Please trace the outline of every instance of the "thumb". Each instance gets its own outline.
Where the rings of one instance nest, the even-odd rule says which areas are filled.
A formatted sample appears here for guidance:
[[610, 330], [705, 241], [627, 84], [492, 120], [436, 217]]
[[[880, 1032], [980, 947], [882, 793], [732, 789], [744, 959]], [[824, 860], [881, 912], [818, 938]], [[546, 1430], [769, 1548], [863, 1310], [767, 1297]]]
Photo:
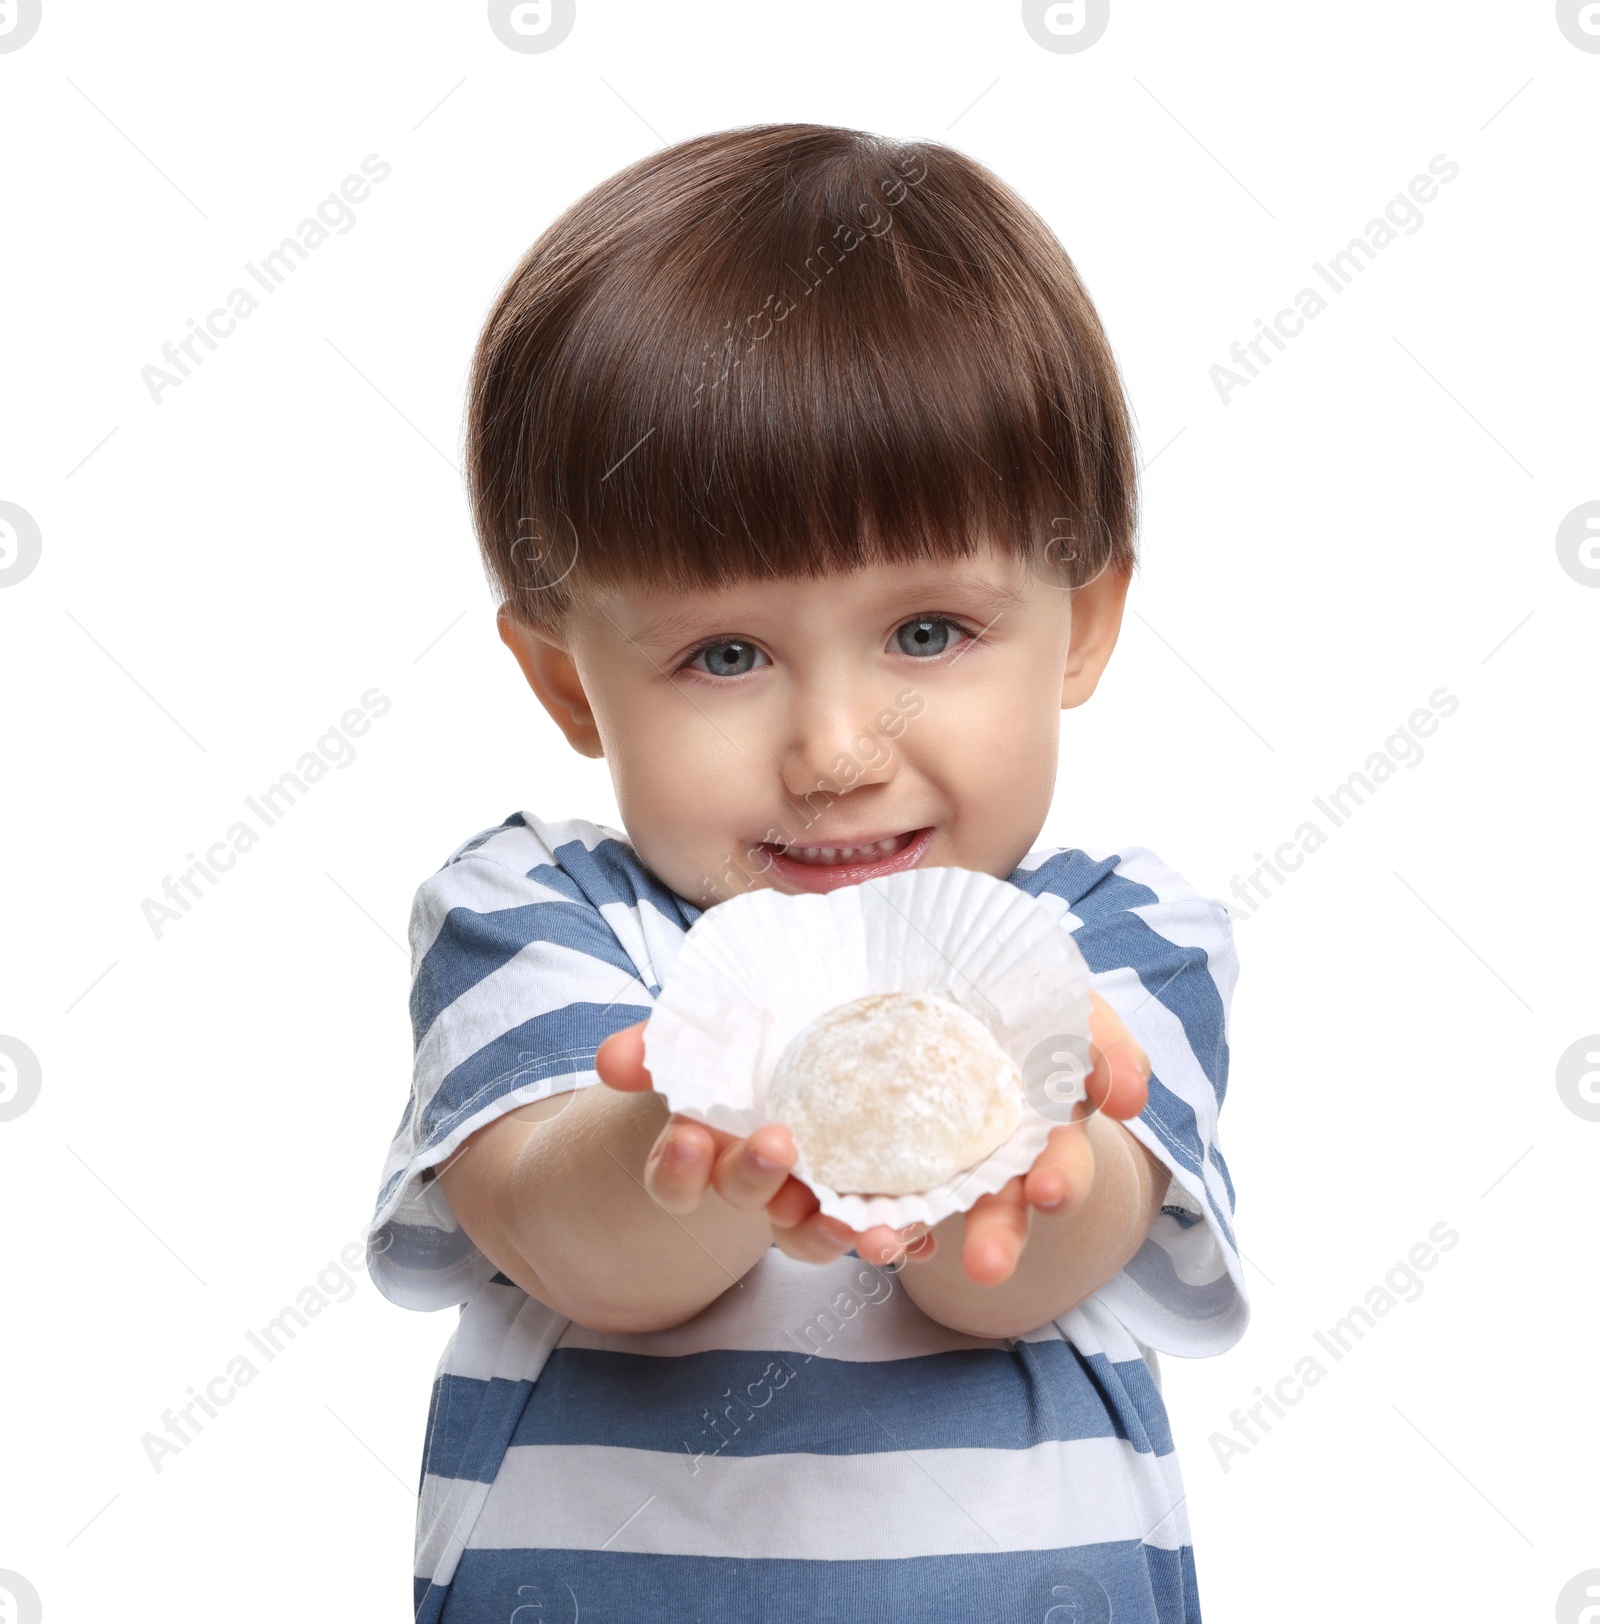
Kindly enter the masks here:
[[653, 1083], [644, 1063], [643, 1031], [646, 1023], [641, 1021], [612, 1034], [599, 1045], [595, 1057], [595, 1067], [603, 1083], [620, 1091], [634, 1092], [651, 1090]]
[[1151, 1067], [1145, 1052], [1133, 1037], [1118, 1013], [1098, 992], [1091, 991], [1091, 1039], [1096, 1053], [1094, 1066], [1085, 1086], [1090, 1106], [1112, 1118], [1123, 1120], [1139, 1115], [1147, 1104]]

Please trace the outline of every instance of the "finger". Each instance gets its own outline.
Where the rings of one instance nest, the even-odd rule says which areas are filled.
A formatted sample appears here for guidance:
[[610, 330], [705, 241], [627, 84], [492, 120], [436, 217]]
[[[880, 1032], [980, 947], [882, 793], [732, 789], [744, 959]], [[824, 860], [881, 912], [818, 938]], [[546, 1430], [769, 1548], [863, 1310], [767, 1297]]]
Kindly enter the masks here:
[[900, 1231], [892, 1226], [880, 1224], [855, 1233], [854, 1249], [863, 1261], [875, 1264], [886, 1264], [898, 1254], [903, 1244]]
[[1046, 1212], [1059, 1213], [1074, 1211], [1081, 1207], [1092, 1187], [1095, 1169], [1093, 1147], [1080, 1122], [1052, 1128], [1044, 1148], [1024, 1179], [1024, 1194], [1028, 1202]]
[[907, 1243], [904, 1256], [906, 1261], [915, 1262], [924, 1262], [930, 1259], [937, 1253], [937, 1236], [934, 1230], [926, 1229], [923, 1234]]
[[595, 1057], [595, 1067], [603, 1083], [620, 1091], [646, 1091], [653, 1086], [649, 1072], [645, 1069], [643, 1035], [645, 1023], [640, 1022], [612, 1034], [599, 1045]]
[[768, 1216], [775, 1228], [790, 1229], [818, 1210], [819, 1204], [814, 1192], [802, 1182], [791, 1176], [767, 1205]]
[[789, 1129], [780, 1124], [766, 1124], [746, 1138], [731, 1140], [718, 1156], [712, 1174], [712, 1185], [723, 1199], [740, 1210], [755, 1211], [767, 1205], [787, 1182], [790, 1169], [798, 1157]]
[[913, 1255], [913, 1249], [918, 1248], [915, 1254], [921, 1261], [932, 1255], [932, 1246], [920, 1250], [925, 1239], [931, 1241], [931, 1232], [926, 1224], [917, 1222], [900, 1228], [888, 1225], [877, 1225], [858, 1233], [855, 1240], [855, 1251], [866, 1262], [881, 1265], [895, 1263]]
[[1094, 1068], [1086, 1082], [1087, 1095], [1093, 1107], [1116, 1119], [1125, 1120], [1139, 1114], [1147, 1104], [1150, 1063], [1142, 1048], [1131, 1035], [1118, 1013], [1099, 993], [1091, 991], [1091, 1037], [1095, 1058]]
[[1029, 1207], [1023, 1195], [1021, 1178], [1013, 1178], [998, 1192], [980, 1197], [966, 1215], [962, 1262], [967, 1276], [979, 1285], [996, 1285], [1009, 1278], [1015, 1269], [1027, 1237], [1029, 1225]]
[[790, 1228], [775, 1231], [774, 1240], [784, 1253], [801, 1261], [820, 1264], [834, 1261], [851, 1249], [856, 1239], [855, 1233], [837, 1220], [816, 1213]]
[[646, 1190], [670, 1213], [681, 1215], [694, 1211], [704, 1198], [718, 1151], [712, 1130], [688, 1118], [673, 1115], [661, 1130], [645, 1163], [644, 1180]]

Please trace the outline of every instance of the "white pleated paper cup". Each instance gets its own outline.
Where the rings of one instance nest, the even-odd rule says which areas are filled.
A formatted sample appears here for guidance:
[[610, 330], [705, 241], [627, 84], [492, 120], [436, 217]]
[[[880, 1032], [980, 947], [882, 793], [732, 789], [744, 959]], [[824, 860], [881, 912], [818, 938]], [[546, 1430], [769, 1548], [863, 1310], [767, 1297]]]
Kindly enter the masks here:
[[1053, 1127], [1070, 1120], [1090, 1069], [1090, 970], [1071, 934], [1044, 904], [1004, 880], [961, 868], [923, 868], [818, 894], [789, 895], [766, 889], [745, 893], [711, 908], [691, 927], [670, 967], [644, 1034], [646, 1067], [672, 1110], [742, 1138], [769, 1121], [767, 1091], [779, 1059], [791, 1039], [828, 1009], [880, 992], [921, 992], [948, 999], [984, 1023], [1021, 1072], [1024, 1100], [1020, 1123], [1007, 1140], [982, 1160], [929, 1190], [899, 1197], [836, 1192], [809, 1172], [803, 1154], [792, 1171], [816, 1193], [822, 1212], [859, 1231], [877, 1224], [937, 1223], [1030, 1169]]

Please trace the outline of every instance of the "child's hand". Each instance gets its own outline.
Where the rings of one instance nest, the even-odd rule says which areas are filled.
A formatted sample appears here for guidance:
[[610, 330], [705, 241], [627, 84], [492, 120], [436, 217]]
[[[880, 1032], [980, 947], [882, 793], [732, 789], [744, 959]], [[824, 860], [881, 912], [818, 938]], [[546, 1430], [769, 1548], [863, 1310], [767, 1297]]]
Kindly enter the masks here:
[[[1128, 1120], [1145, 1109], [1150, 1063], [1113, 1008], [1091, 989], [1091, 1040], [1095, 1063], [1086, 1085], [1088, 1098], [1073, 1107], [1073, 1120], [1052, 1130], [1045, 1147], [1025, 1177], [1014, 1177], [997, 1192], [981, 1196], [965, 1214], [962, 1266], [969, 1279], [980, 1285], [996, 1285], [1013, 1275], [1026, 1243], [1033, 1206], [1052, 1215], [1072, 1213], [1082, 1206], [1094, 1184], [1095, 1168], [1093, 1149], [1082, 1122], [1097, 1110], [1108, 1118]], [[864, 1261], [885, 1262], [898, 1255], [906, 1243], [898, 1231], [879, 1225], [855, 1237], [855, 1248]], [[914, 1261], [931, 1257], [934, 1235], [928, 1235], [926, 1249], [910, 1248], [905, 1254]]]
[[[680, 1216], [696, 1210], [710, 1188], [731, 1205], [747, 1212], [765, 1208], [774, 1227], [776, 1244], [788, 1255], [807, 1262], [828, 1262], [841, 1256], [857, 1242], [857, 1234], [839, 1221], [821, 1216], [814, 1193], [788, 1174], [798, 1155], [787, 1127], [769, 1122], [743, 1140], [682, 1115], [672, 1114], [660, 1132], [644, 1164], [645, 1190], [668, 1212]], [[654, 1086], [644, 1063], [643, 1022], [615, 1033], [598, 1047], [595, 1066], [603, 1083], [622, 1092], [644, 1092]]]
[[[787, 1127], [768, 1123], [743, 1140], [683, 1116], [672, 1115], [661, 1131], [645, 1164], [645, 1189], [668, 1211], [679, 1215], [697, 1209], [709, 1187], [742, 1211], [766, 1207], [780, 1250], [802, 1261], [827, 1262], [852, 1248], [867, 1262], [925, 1261], [935, 1255], [937, 1236], [919, 1223], [902, 1232], [884, 1224], [859, 1233], [820, 1213], [814, 1192], [788, 1174], [798, 1156]], [[1091, 991], [1091, 1039], [1095, 1063], [1086, 1085], [1088, 1099], [1073, 1107], [1073, 1120], [1055, 1128], [1026, 1176], [1013, 1178], [997, 1192], [980, 1197], [964, 1216], [963, 1270], [977, 1285], [996, 1285], [1013, 1275], [1027, 1240], [1033, 1207], [1052, 1215], [1073, 1213], [1087, 1200], [1096, 1175], [1093, 1150], [1082, 1122], [1096, 1111], [1119, 1121], [1139, 1115], [1146, 1103], [1150, 1063], [1115, 1011], [1097, 992]], [[643, 1063], [643, 1022], [615, 1034], [600, 1046], [595, 1063], [603, 1082], [621, 1091], [645, 1091], [653, 1085]]]

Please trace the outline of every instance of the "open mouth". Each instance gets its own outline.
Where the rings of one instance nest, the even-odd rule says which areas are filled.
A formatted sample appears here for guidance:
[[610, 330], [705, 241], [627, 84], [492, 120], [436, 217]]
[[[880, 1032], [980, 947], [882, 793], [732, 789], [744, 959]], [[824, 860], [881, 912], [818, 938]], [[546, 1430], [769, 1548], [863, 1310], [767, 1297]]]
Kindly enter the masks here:
[[915, 867], [926, 852], [934, 831], [929, 827], [884, 836], [827, 844], [796, 843], [787, 845], [762, 843], [771, 863], [770, 873], [800, 890], [823, 891]]

